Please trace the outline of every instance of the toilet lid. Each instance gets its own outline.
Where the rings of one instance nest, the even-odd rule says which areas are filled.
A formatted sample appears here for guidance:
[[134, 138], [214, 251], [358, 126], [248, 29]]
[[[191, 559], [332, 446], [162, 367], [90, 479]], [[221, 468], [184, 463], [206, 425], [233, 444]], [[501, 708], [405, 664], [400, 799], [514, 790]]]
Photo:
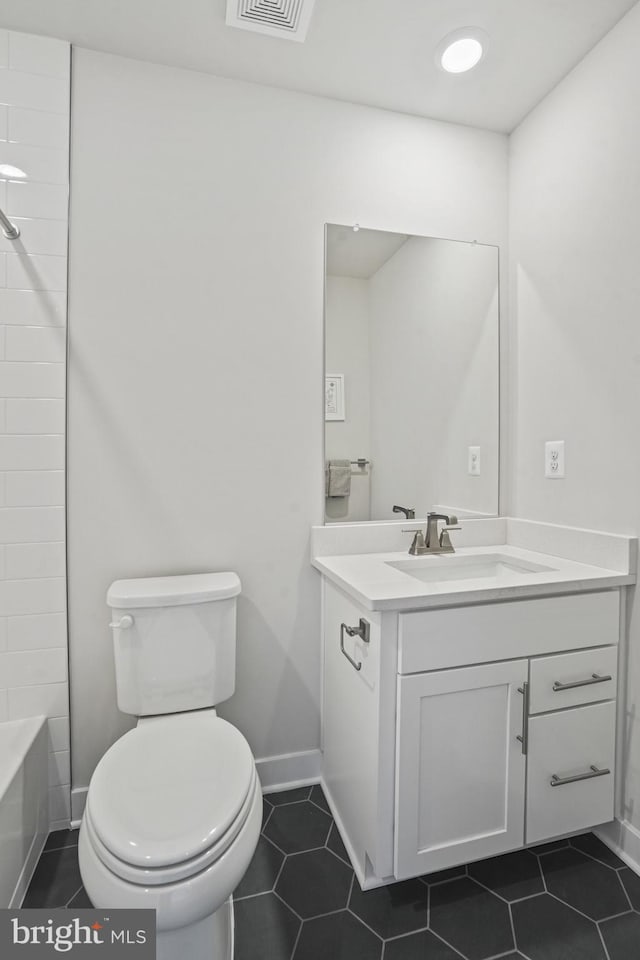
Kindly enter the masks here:
[[98, 764], [91, 781], [88, 800], [94, 829], [105, 847], [125, 863], [150, 868], [176, 864], [197, 856], [216, 844], [234, 824], [246, 799], [253, 781], [255, 765], [248, 743], [236, 728], [208, 710], [154, 719], [127, 733], [110, 748]]

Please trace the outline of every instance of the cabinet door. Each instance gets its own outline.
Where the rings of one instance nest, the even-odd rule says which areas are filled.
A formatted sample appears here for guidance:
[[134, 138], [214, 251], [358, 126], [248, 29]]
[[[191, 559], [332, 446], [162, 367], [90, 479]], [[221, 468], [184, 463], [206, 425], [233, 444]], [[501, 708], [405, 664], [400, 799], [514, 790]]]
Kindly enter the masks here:
[[614, 815], [614, 777], [616, 707], [615, 700], [532, 717], [529, 723], [529, 764], [527, 782], [527, 843], [531, 844], [560, 835], [584, 829], [612, 820]]
[[398, 677], [398, 700], [396, 798], [395, 871], [397, 879], [422, 874], [518, 848], [524, 843], [525, 758], [518, 737], [522, 735], [523, 697], [518, 689], [528, 677], [528, 660], [522, 660]]

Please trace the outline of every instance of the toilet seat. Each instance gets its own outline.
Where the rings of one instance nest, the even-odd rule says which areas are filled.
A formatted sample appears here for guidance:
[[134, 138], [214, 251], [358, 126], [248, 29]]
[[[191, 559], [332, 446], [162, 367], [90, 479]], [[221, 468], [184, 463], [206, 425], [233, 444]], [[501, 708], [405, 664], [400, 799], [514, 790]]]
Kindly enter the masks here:
[[192, 876], [207, 868], [227, 850], [242, 829], [250, 811], [257, 785], [257, 773], [250, 749], [242, 733], [209, 710], [158, 718], [127, 733], [110, 748], [99, 763], [90, 785], [85, 816], [88, 837], [95, 853], [109, 871], [129, 882], [145, 885], [169, 884]]

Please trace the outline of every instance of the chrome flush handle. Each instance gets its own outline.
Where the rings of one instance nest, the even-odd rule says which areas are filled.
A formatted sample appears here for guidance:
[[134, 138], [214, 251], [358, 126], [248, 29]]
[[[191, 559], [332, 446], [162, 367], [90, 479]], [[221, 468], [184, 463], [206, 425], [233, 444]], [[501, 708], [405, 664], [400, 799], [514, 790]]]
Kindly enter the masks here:
[[109, 623], [109, 627], [112, 628], [127, 629], [131, 628], [134, 622], [134, 618], [128, 614], [122, 616], [119, 621], [113, 621]]

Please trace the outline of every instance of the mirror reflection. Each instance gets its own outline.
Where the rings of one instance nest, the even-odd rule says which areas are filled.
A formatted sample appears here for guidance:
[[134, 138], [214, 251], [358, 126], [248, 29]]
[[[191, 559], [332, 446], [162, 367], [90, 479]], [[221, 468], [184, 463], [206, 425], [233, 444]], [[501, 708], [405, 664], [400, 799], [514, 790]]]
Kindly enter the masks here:
[[499, 405], [499, 309], [498, 250], [496, 246], [391, 233], [330, 224], [326, 227], [325, 302], [325, 522], [400, 520], [404, 515], [424, 517], [430, 509], [463, 517], [496, 515], [498, 508]]

